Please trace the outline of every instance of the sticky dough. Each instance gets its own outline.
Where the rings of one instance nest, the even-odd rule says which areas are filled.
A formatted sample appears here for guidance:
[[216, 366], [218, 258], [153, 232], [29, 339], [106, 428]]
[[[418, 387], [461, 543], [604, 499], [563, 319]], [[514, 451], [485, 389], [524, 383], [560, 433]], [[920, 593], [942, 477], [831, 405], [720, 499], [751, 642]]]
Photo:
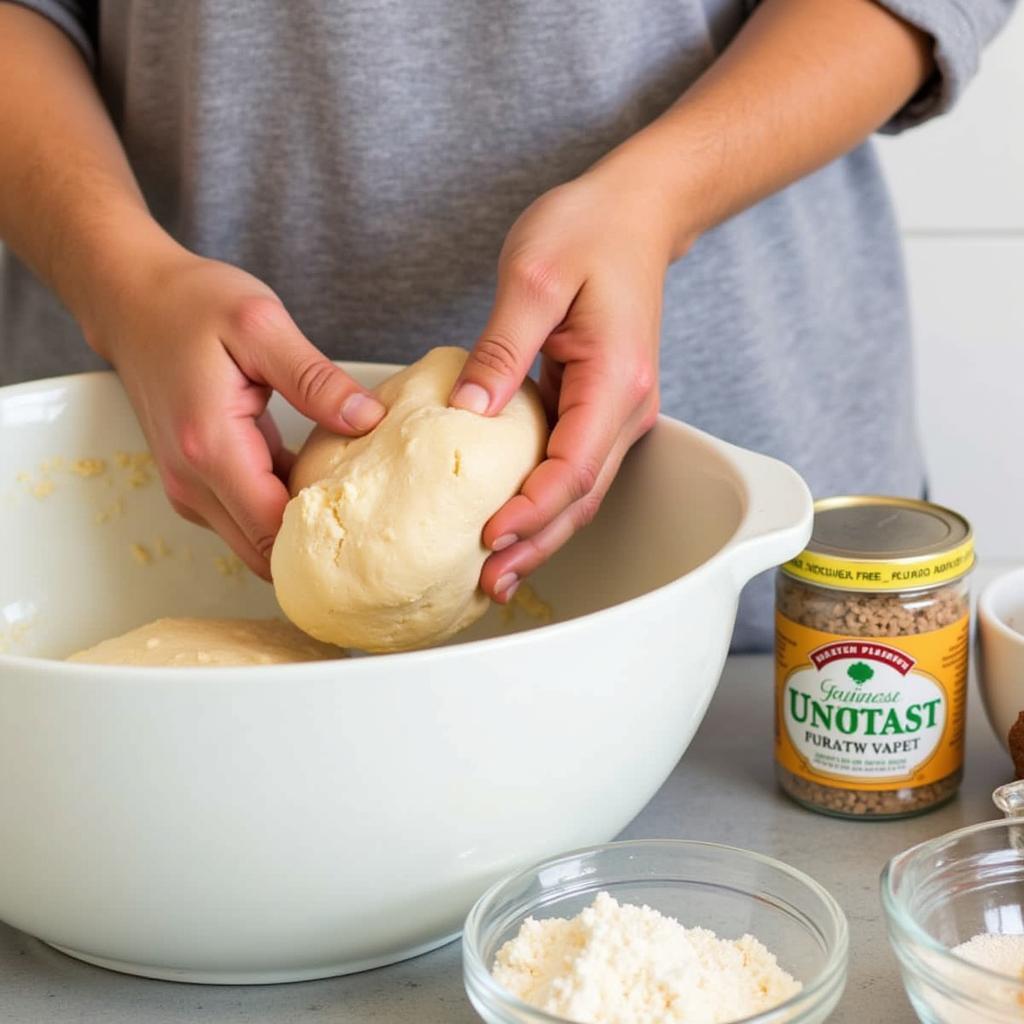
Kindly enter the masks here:
[[528, 381], [499, 416], [487, 417], [447, 407], [448, 397], [468, 354], [461, 348], [445, 347], [432, 350], [423, 359], [388, 379], [374, 392], [389, 410], [384, 420], [367, 436], [350, 440], [316, 427], [299, 455], [291, 479], [292, 494], [272, 554], [272, 572], [278, 602], [298, 627], [323, 641], [372, 652], [405, 650], [438, 643], [472, 623], [486, 611], [489, 602], [477, 584], [487, 553], [480, 536], [487, 519], [514, 494], [544, 455], [548, 432], [542, 404], [533, 382]]
[[189, 667], [246, 666], [322, 660], [345, 657], [345, 652], [309, 637], [290, 623], [275, 619], [264, 620], [181, 618], [162, 618], [71, 655], [67, 661], [118, 665]]

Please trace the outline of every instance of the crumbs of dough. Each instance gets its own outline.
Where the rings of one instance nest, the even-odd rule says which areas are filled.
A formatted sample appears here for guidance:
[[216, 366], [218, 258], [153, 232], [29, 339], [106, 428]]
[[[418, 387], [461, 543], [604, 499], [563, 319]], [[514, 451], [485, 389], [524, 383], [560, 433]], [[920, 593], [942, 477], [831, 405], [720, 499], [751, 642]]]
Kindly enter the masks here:
[[29, 485], [31, 491], [38, 497], [44, 497], [53, 491], [56, 485], [52, 479], [52, 475], [67, 472], [84, 479], [100, 477], [106, 473], [107, 461], [97, 457], [84, 457], [68, 460], [59, 455], [41, 461], [38, 466], [38, 479], [30, 471], [21, 471], [15, 476], [18, 482]]
[[95, 522], [98, 524], [103, 524], [108, 522], [115, 518], [119, 518], [125, 515], [127, 510], [127, 503], [124, 496], [120, 496], [112, 503], [100, 509], [95, 516]]
[[133, 557], [139, 564], [147, 565], [151, 564], [154, 560], [152, 552], [146, 545], [139, 543], [134, 543], [130, 545], [130, 550]]
[[507, 624], [515, 620], [517, 609], [521, 610], [530, 618], [543, 625], [550, 624], [553, 620], [553, 608], [549, 603], [541, 599], [535, 590], [526, 582], [522, 582], [517, 589], [508, 603], [501, 608], [501, 615], [502, 621]]
[[114, 462], [121, 469], [126, 471], [126, 479], [129, 486], [135, 489], [146, 486], [152, 481], [154, 461], [150, 451], [144, 451], [129, 452], [119, 451], [114, 453]]
[[[63, 473], [84, 480], [101, 480], [108, 489], [114, 486], [107, 459], [94, 456], [67, 458], [58, 455], [42, 460], [34, 471], [23, 470], [16, 473], [16, 481], [25, 486], [27, 493], [39, 500], [47, 498], [57, 490], [58, 483], [55, 477]], [[127, 472], [124, 480], [130, 488], [143, 487], [152, 480], [154, 463], [149, 451], [134, 452], [116, 452], [113, 458], [114, 464]], [[118, 502], [98, 509], [94, 515], [94, 521], [100, 525], [124, 514], [124, 501], [122, 497]]]
[[39, 477], [35, 476], [32, 472], [24, 470], [17, 472], [16, 481], [25, 486], [29, 494], [40, 500], [44, 499], [53, 493], [56, 488], [56, 484], [49, 475], [51, 470], [53, 460], [44, 460], [39, 467]]
[[150, 564], [161, 559], [171, 558], [174, 553], [173, 549], [162, 537], [158, 537], [150, 544], [145, 544], [141, 542], [136, 542], [129, 547], [136, 560], [143, 564]]
[[107, 468], [106, 460], [99, 458], [91, 458], [87, 457], [77, 459], [72, 462], [69, 467], [70, 472], [82, 478], [93, 478], [105, 475]]
[[456, 477], [460, 477], [462, 468], [462, 454], [459, 449], [455, 449], [453, 456], [453, 475]]
[[239, 576], [244, 572], [245, 566], [241, 559], [236, 555], [232, 553], [231, 554], [215, 556], [213, 560], [215, 566], [217, 570], [222, 576], [229, 577], [234, 577]]

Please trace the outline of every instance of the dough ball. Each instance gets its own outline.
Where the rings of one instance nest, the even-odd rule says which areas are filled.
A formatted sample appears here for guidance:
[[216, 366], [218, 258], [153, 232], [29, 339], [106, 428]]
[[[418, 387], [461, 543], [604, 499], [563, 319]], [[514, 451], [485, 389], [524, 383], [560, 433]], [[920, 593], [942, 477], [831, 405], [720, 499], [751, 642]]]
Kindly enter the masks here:
[[473, 622], [486, 611], [489, 601], [478, 586], [479, 573], [488, 553], [480, 538], [484, 524], [514, 494], [544, 455], [548, 433], [545, 414], [535, 386], [529, 380], [500, 415], [489, 417], [447, 407], [447, 399], [468, 355], [462, 348], [440, 347], [383, 383], [374, 393], [389, 410], [383, 421], [367, 436], [350, 440], [316, 427], [298, 456], [291, 478], [292, 493], [272, 555], [272, 573], [278, 601], [291, 621], [322, 641], [373, 652], [400, 651], [439, 643]]
[[265, 665], [342, 658], [346, 652], [314, 640], [290, 623], [274, 619], [264, 620], [181, 618], [162, 618], [69, 656], [68, 661], [115, 665], [190, 667]]

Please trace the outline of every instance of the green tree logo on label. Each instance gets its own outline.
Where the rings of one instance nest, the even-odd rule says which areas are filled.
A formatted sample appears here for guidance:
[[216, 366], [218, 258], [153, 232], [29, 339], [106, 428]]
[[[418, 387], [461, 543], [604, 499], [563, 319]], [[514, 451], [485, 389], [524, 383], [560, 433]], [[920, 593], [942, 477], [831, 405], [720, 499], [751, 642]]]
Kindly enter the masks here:
[[859, 686], [873, 678], [874, 674], [874, 670], [868, 665], [863, 662], [856, 662], [848, 668], [847, 674], [852, 681]]

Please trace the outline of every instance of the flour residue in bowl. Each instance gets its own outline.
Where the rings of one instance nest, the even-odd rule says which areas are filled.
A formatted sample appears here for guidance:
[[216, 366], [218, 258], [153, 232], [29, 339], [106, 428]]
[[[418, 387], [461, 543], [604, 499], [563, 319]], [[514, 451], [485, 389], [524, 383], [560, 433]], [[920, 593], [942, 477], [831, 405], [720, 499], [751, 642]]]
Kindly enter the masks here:
[[680, 922], [649, 907], [620, 903], [603, 891], [575, 918], [526, 919], [515, 937], [500, 948], [491, 972], [496, 981], [522, 1000], [549, 1013], [588, 1024], [726, 1024], [771, 1009], [801, 991], [802, 985], [780, 967], [774, 954], [749, 933], [736, 940], [721, 939], [705, 927], [685, 928]]

